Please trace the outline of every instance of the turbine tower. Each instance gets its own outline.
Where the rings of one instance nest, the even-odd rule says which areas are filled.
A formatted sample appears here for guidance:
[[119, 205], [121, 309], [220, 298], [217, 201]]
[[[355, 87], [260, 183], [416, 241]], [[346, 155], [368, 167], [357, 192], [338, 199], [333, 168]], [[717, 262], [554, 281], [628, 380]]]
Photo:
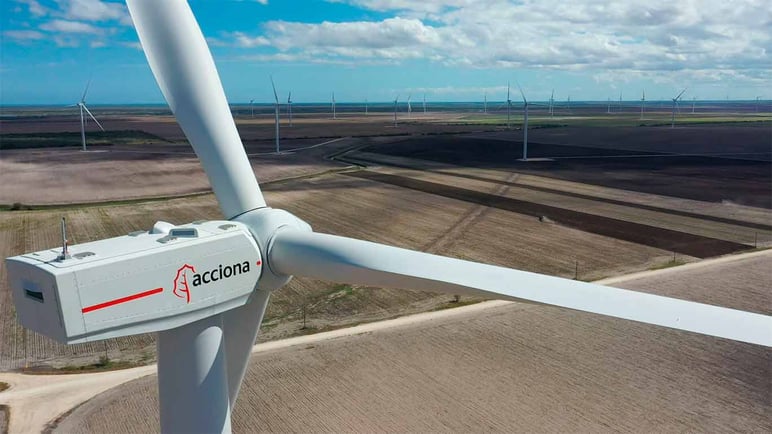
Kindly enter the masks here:
[[422, 102], [423, 106], [423, 110], [424, 116], [427, 113], [426, 98], [425, 92], [423, 95], [423, 100]]
[[368, 100], [369, 99], [365, 98], [365, 114], [367, 117], [368, 113]]
[[487, 90], [484, 94], [484, 114], [486, 114], [488, 113], [487, 108]]
[[522, 89], [518, 82], [517, 85], [523, 99], [524, 105], [524, 113], [523, 136], [523, 152], [522, 161], [528, 161], [527, 155], [528, 145], [528, 111], [529, 103], [526, 98]]
[[619, 101], [618, 112], [622, 113], [622, 93], [620, 90]]
[[686, 91], [686, 87], [674, 98], [672, 98], [672, 105], [671, 124], [671, 128], [674, 128], [676, 109], [677, 109], [678, 101], [684, 93]]
[[696, 99], [696, 95], [694, 98], [693, 96], [692, 112], [693, 115], [695, 113]]
[[645, 98], [645, 90], [642, 91], [641, 106], [641, 112], [640, 119], [643, 120], [644, 116]]
[[253, 105], [254, 99], [250, 99], [249, 105], [250, 107], [251, 113], [251, 117], [254, 118], [254, 109]]
[[79, 107], [80, 113], [81, 136], [82, 142], [82, 151], [87, 151], [85, 131], [87, 117], [86, 119], [85, 114], [87, 114], [96, 124], [100, 129], [103, 133], [105, 131], [101, 125], [89, 110], [86, 105], [86, 98], [87, 92], [90, 86], [90, 79], [85, 88], [81, 100], [73, 106]]
[[292, 107], [291, 90], [288, 94], [287, 103], [288, 118], [289, 122], [289, 126], [292, 127], [293, 125]]
[[394, 121], [394, 127], [398, 126], [397, 125], [397, 119], [398, 101], [399, 95], [397, 95], [394, 100], [394, 115], [393, 113]]
[[333, 119], [336, 119], [336, 104], [335, 95], [333, 91], [332, 94], [332, 100], [331, 105], [332, 109]]
[[279, 154], [280, 152], [280, 106], [278, 96], [272, 76], [271, 75], [270, 79], [272, 86], [273, 91], [275, 98], [275, 143], [276, 153]]
[[610, 108], [611, 103], [610, 102], [610, 98], [607, 98], [607, 114], [610, 114], [611, 113]]
[[[236, 128], [210, 51], [186, 0], [127, 0], [128, 8], [153, 73], [171, 109], [202, 164], [226, 221], [197, 222], [180, 228], [160, 221], [148, 232], [68, 247], [72, 257], [50, 250], [35, 253], [41, 260], [24, 255], [6, 259], [6, 268], [19, 320], [25, 326], [66, 343], [91, 342], [106, 338], [158, 332], [158, 381], [161, 433], [195, 432], [230, 433], [231, 415], [271, 293], [285, 285], [294, 276], [374, 287], [402, 288], [551, 305], [772, 347], [772, 317], [764, 315], [413, 251], [355, 239], [313, 232], [311, 226], [288, 212], [268, 207], [262, 194]], [[93, 285], [79, 285], [74, 273], [95, 277]], [[76, 259], [76, 254], [93, 251], [89, 260]], [[151, 290], [136, 294], [138, 281]]]
[[408, 98], [407, 99], [407, 107], [408, 117], [411, 117], [412, 110], [411, 101], [412, 94], [409, 94]]
[[511, 107], [510, 88], [510, 84], [508, 81], [507, 90], [507, 130], [511, 129]]

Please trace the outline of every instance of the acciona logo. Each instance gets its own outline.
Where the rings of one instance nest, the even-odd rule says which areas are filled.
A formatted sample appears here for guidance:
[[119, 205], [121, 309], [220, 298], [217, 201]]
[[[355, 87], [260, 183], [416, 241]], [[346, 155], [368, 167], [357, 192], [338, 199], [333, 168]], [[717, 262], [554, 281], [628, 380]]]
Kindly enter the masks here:
[[186, 299], [186, 303], [190, 303], [191, 294], [190, 287], [196, 287], [250, 272], [250, 264], [247, 260], [242, 262], [229, 265], [219, 264], [216, 268], [200, 273], [196, 271], [195, 267], [186, 263], [178, 269], [174, 281], [174, 288], [173, 292], [175, 296]]

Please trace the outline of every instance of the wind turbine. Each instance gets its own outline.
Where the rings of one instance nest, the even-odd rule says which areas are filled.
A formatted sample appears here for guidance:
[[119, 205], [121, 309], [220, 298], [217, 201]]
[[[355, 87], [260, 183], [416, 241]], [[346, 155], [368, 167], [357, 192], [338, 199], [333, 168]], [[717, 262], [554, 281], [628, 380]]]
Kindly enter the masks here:
[[618, 112], [620, 112], [621, 114], [622, 108], [622, 93], [620, 90], [619, 101]]
[[508, 81], [507, 90], [507, 129], [511, 129], [511, 107], [510, 88], [510, 84]]
[[524, 105], [524, 113], [523, 136], [523, 155], [522, 160], [527, 162], [528, 137], [528, 110], [529, 104], [523, 91], [518, 82], [517, 84], [520, 92], [523, 99]]
[[251, 117], [254, 118], [254, 109], [253, 105], [254, 99], [250, 99], [249, 105], [251, 110]]
[[276, 153], [279, 154], [280, 152], [280, 107], [279, 103], [278, 96], [272, 76], [270, 78], [275, 99], [275, 143]]
[[369, 99], [365, 98], [365, 115], [368, 115], [368, 100]]
[[332, 100], [331, 104], [332, 108], [333, 119], [336, 119], [336, 104], [335, 95], [333, 91], [332, 94]]
[[672, 98], [672, 103], [673, 101], [672, 107], [671, 124], [671, 128], [674, 128], [675, 116], [676, 109], [678, 104], [678, 100], [679, 100], [686, 90], [686, 88], [685, 88], [674, 98]]
[[[244, 248], [233, 251], [233, 258], [244, 254], [247, 272], [238, 275], [247, 291], [239, 303], [211, 305], [228, 294], [230, 280], [220, 280], [207, 300], [183, 300], [207, 290], [207, 274], [214, 280], [218, 265], [202, 270], [204, 284], [188, 289], [187, 273], [195, 273], [195, 261], [213, 254], [210, 250], [185, 248], [185, 239], [158, 238], [177, 243], [167, 246], [172, 269], [179, 266], [173, 292], [169, 284], [174, 275], [153, 273], [157, 263], [149, 262], [141, 272], [120, 267], [120, 257], [109, 264], [114, 279], [140, 275], [142, 285], [155, 289], [138, 294], [144, 298], [123, 297], [120, 304], [101, 303], [88, 308], [101, 308], [101, 316], [88, 318], [85, 307], [81, 314], [78, 291], [58, 292], [66, 298], [67, 308], [51, 306], [61, 301], [50, 293], [55, 290], [21, 283], [32, 276], [21, 271], [21, 264], [28, 264], [24, 271], [57, 269], [59, 273], [74, 273], [22, 255], [6, 260], [19, 318], [28, 324], [59, 328], [61, 319], [74, 326], [104, 327], [104, 321], [136, 321], [136, 329], [102, 328], [113, 337], [157, 331], [160, 420], [162, 432], [231, 432], [231, 414], [270, 294], [296, 276], [377, 287], [402, 288], [546, 304], [711, 335], [772, 347], [772, 317], [753, 313], [445, 257], [355, 239], [313, 232], [309, 225], [288, 212], [268, 207], [246, 156], [211, 55], [193, 14], [185, 0], [127, 0], [129, 11], [156, 80], [180, 126], [196, 152], [209, 179], [226, 222], [198, 222], [178, 233], [183, 238], [196, 234], [195, 227], [234, 234]], [[148, 313], [140, 307], [130, 308], [124, 306], [143, 306], [157, 310], [161, 323], [148, 323], [129, 317]], [[121, 237], [96, 243], [113, 242], [120, 252], [136, 247], [138, 238]], [[152, 232], [136, 236], [150, 238], [155, 250], [161, 244], [152, 240], [174, 225], [157, 223]], [[104, 285], [95, 285], [91, 297], [115, 293], [109, 278]], [[66, 259], [77, 267], [99, 262], [99, 254], [95, 260]], [[174, 318], [161, 307], [174, 302], [178, 313]], [[228, 276], [236, 267], [220, 265], [219, 277]], [[75, 336], [80, 342], [102, 339], [88, 334]], [[64, 342], [71, 336], [65, 327], [62, 335], [50, 334]], [[207, 302], [206, 308], [196, 308], [196, 303]], [[75, 257], [78, 245], [68, 247]], [[136, 291], [136, 281], [126, 287]]]
[[611, 113], [610, 108], [611, 103], [610, 102], [610, 98], [611, 97], [607, 98], [607, 114], [610, 114]]
[[696, 95], [694, 98], [693, 96], [692, 113], [693, 114], [695, 113], [696, 101]]
[[394, 127], [398, 126], [397, 125], [397, 119], [398, 101], [399, 95], [397, 95], [394, 100]]
[[411, 101], [412, 94], [409, 94], [408, 98], [407, 99], [407, 107], [408, 117], [411, 117], [412, 110]]
[[91, 80], [89, 80], [85, 88], [81, 100], [73, 106], [79, 107], [80, 113], [81, 134], [82, 144], [82, 151], [87, 151], [86, 142], [85, 132], [86, 122], [87, 118], [85, 117], [84, 112], [96, 123], [100, 130], [104, 132], [104, 130], [101, 125], [89, 110], [86, 105], [86, 101], [85, 101], [88, 89], [89, 89]]
[[570, 114], [571, 110], [570, 105], [571, 101], [570, 94], [567, 98], [567, 109]]
[[291, 90], [288, 94], [287, 103], [287, 107], [289, 122], [289, 126], [292, 127], [293, 123], [292, 111], [292, 107]]
[[424, 92], [423, 97], [423, 102], [422, 100], [423, 108], [423, 113], [425, 114], [427, 113], [426, 100], [426, 96]]
[[642, 91], [641, 106], [641, 114], [640, 119], [643, 120], [644, 116], [645, 98], [645, 90]]
[[484, 94], [484, 114], [486, 114], [488, 113], [487, 108], [487, 90]]
[[554, 115], [554, 89], [552, 89], [552, 92], [550, 97], [549, 106], [549, 113], [552, 118]]

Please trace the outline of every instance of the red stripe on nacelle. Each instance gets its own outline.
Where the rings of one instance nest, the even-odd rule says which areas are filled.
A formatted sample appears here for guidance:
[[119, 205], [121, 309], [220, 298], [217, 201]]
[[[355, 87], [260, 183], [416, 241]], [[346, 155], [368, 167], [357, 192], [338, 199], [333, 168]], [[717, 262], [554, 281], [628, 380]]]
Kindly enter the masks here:
[[128, 296], [94, 305], [85, 307], [82, 309], [82, 313], [86, 313], [108, 307], [127, 302], [159, 293], [163, 291], [162, 287], [150, 290]]

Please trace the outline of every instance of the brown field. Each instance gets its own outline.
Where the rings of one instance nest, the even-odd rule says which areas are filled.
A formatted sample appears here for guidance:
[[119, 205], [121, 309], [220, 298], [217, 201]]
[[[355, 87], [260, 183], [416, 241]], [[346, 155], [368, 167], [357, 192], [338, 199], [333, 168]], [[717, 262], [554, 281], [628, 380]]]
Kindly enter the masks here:
[[[772, 432], [772, 408], [769, 390], [772, 349], [606, 317], [534, 305], [513, 304], [478, 312], [254, 354], [233, 415], [233, 432], [710, 432]], [[620, 284], [628, 288], [688, 298], [768, 314], [772, 313], [769, 285], [772, 256], [767, 254], [743, 260], [683, 271], [677, 269]], [[53, 432], [82, 433], [107, 432], [154, 432], [158, 426], [156, 376], [149, 376], [104, 393], [74, 410]]]
[[[556, 275], [573, 277], [577, 260], [579, 264], [579, 277], [585, 279], [627, 271], [639, 270], [667, 262], [671, 256], [669, 252], [556, 225], [546, 225], [531, 217], [343, 175], [328, 175], [266, 186], [267, 200], [275, 207], [289, 210], [310, 223], [316, 230]], [[62, 216], [67, 218], [70, 238], [75, 243], [128, 233], [134, 230], [149, 228], [156, 220], [184, 223], [199, 219], [219, 218], [213, 196], [206, 196], [124, 205], [96, 206], [74, 209], [10, 212], [0, 213], [0, 253], [4, 257], [55, 246], [59, 243], [58, 219]], [[304, 279], [296, 279], [272, 298], [264, 330], [267, 338], [273, 339], [299, 333], [301, 310], [305, 304], [312, 331], [427, 310], [444, 305], [449, 297], [406, 291], [352, 288]], [[26, 366], [79, 364], [92, 363], [107, 351], [111, 359], [146, 362], [154, 358], [153, 336], [143, 335], [96, 343], [64, 346], [24, 329], [16, 323], [3, 268], [0, 272], [0, 304], [3, 322], [0, 332], [0, 369], [8, 370]], [[489, 185], [490, 193], [504, 194], [501, 185]]]

